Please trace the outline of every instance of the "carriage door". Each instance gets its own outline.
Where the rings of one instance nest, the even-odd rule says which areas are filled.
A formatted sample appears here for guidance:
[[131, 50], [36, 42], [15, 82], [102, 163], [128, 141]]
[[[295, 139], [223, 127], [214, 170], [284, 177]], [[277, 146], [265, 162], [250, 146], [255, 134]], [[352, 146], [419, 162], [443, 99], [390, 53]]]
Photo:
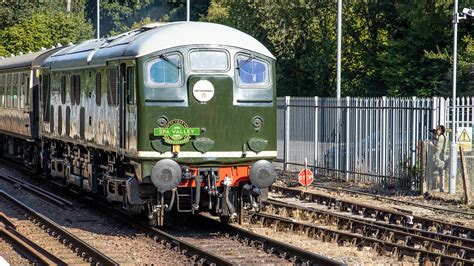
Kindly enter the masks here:
[[120, 91], [120, 138], [121, 148], [131, 151], [136, 151], [136, 126], [135, 119], [136, 115], [135, 96], [135, 69], [134, 65], [122, 63], [120, 65], [120, 82], [121, 86]]

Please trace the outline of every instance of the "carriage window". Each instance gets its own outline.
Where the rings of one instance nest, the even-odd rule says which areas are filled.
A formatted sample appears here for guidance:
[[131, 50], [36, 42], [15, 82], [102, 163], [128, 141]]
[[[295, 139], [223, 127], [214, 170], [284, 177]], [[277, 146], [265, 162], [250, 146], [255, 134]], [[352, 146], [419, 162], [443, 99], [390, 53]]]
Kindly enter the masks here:
[[95, 96], [97, 106], [100, 106], [101, 104], [101, 73], [99, 72], [97, 73], [96, 74], [96, 79]]
[[11, 95], [11, 87], [9, 84], [6, 88], [6, 107], [11, 107], [12, 96]]
[[12, 107], [17, 108], [18, 108], [18, 103], [19, 99], [18, 94], [18, 89], [17, 85], [14, 85], [12, 91]]
[[61, 75], [60, 86], [60, 95], [62, 104], [65, 104], [66, 102], [66, 77], [64, 74], [62, 77]]
[[0, 75], [0, 107], [4, 107], [5, 105], [5, 84], [6, 80], [5, 75]]
[[226, 71], [229, 67], [229, 62], [227, 53], [223, 51], [206, 51], [199, 50], [190, 52], [190, 63], [191, 69], [199, 71]]
[[5, 91], [4, 87], [0, 82], [0, 107], [3, 107], [4, 105]]
[[182, 60], [179, 54], [171, 54], [169, 55], [162, 55], [157, 59], [151, 61], [147, 63], [147, 68], [148, 76], [147, 83], [152, 86], [162, 86], [160, 87], [179, 85], [181, 82], [182, 64]]
[[13, 77], [12, 95], [12, 107], [17, 108], [18, 108], [19, 95], [18, 94], [18, 80], [19, 82], [18, 74], [14, 74]]
[[19, 101], [20, 109], [24, 109], [26, 104], [27, 91], [26, 76], [28, 74], [24, 73], [21, 73], [20, 76], [19, 95], [20, 93]]
[[118, 103], [118, 92], [117, 94], [118, 86], [118, 79], [117, 68], [112, 68], [108, 70], [108, 82], [107, 101], [109, 105], [116, 106]]
[[252, 56], [244, 55], [238, 55], [237, 58], [237, 64], [236, 68], [238, 76], [238, 84], [245, 86], [260, 86], [269, 84], [269, 67], [268, 63], [262, 60], [256, 58]]

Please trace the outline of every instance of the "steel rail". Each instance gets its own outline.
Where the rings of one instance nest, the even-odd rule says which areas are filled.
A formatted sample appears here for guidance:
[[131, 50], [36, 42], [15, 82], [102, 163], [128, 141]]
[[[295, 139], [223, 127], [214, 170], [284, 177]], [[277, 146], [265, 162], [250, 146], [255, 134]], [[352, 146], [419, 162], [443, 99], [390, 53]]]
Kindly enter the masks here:
[[[212, 218], [201, 215], [197, 215], [193, 217], [193, 224], [199, 224], [203, 228], [222, 229], [220, 230], [248, 239], [247, 244], [255, 243], [259, 243], [263, 248], [281, 256], [291, 257], [292, 261], [304, 263], [307, 265], [341, 265], [341, 263], [317, 254], [305, 251], [296, 247], [290, 246], [283, 243], [251, 232], [232, 225], [224, 224]], [[101, 203], [99, 204], [95, 203], [94, 206], [125, 223], [142, 231], [156, 241], [166, 244], [180, 251], [187, 256], [192, 258], [202, 264], [233, 265], [234, 263], [212, 252], [205, 250], [175, 236], [166, 232], [166, 229], [162, 229], [151, 226], [141, 220], [137, 219], [122, 211], [114, 209], [107, 205]]]
[[407, 201], [403, 200], [395, 199], [385, 196], [377, 195], [372, 193], [354, 190], [348, 189], [347, 188], [335, 187], [326, 186], [318, 184], [319, 185], [313, 187], [317, 188], [321, 188], [325, 189], [339, 192], [340, 191], [352, 194], [364, 195], [365, 196], [371, 197], [375, 199], [381, 199], [398, 203], [414, 206], [432, 210], [437, 211], [447, 212], [465, 215], [469, 216], [474, 217], [474, 212], [454, 210], [446, 208], [438, 207], [420, 203]]
[[401, 212], [371, 205], [364, 203], [360, 203], [353, 201], [334, 197], [316, 192], [310, 192], [295, 188], [291, 188], [275, 185], [272, 186], [272, 191], [294, 196], [333, 208], [339, 209], [340, 211], [349, 212], [374, 218], [378, 220], [386, 221], [393, 224], [401, 224], [407, 227], [423, 229], [429, 231], [435, 228], [438, 233], [448, 234], [469, 239], [474, 239], [474, 228], [472, 228], [443, 221], [411, 214]]
[[[347, 230], [359, 233], [363, 235], [382, 239], [386, 241], [405, 242], [406, 245], [419, 246], [431, 251], [451, 256], [455, 254], [457, 257], [470, 260], [474, 260], [474, 248], [465, 245], [465, 243], [451, 242], [447, 242], [436, 238], [432, 238], [422, 235], [418, 235], [414, 233], [402, 231], [404, 229], [389, 227], [385, 227], [381, 222], [364, 220], [360, 218], [354, 218], [330, 212], [283, 202], [272, 200], [268, 200], [263, 203], [264, 207], [264, 212], [274, 215], [280, 215], [283, 209], [287, 217], [310, 222], [315, 220], [320, 223], [326, 225], [337, 225], [338, 229]], [[301, 214], [306, 214], [310, 220], [301, 218]], [[315, 214], [315, 217], [310, 214]]]
[[88, 256], [91, 263], [95, 263], [103, 265], [118, 265], [118, 263], [113, 260], [96, 249], [75, 236], [51, 220], [39, 213], [30, 208], [9, 194], [2, 190], [0, 190], [0, 196], [13, 204], [20, 209], [35, 222], [38, 222], [45, 226], [49, 228], [53, 231], [63, 239], [69, 242], [72, 246], [81, 251], [87, 256]]
[[58, 206], [63, 208], [67, 207], [71, 207], [74, 205], [72, 202], [62, 198], [50, 192], [38, 187], [36, 187], [20, 179], [10, 176], [6, 176], [0, 175], [0, 178], [5, 180], [10, 183], [14, 184], [18, 184], [19, 186], [40, 197]]
[[235, 235], [249, 239], [255, 243], [259, 243], [262, 248], [280, 256], [289, 257], [295, 263], [299, 265], [301, 264], [310, 265], [343, 265], [339, 262], [318, 254], [304, 250], [300, 248], [263, 236], [242, 228], [229, 224], [222, 223], [212, 218], [200, 215], [198, 219], [205, 219], [202, 221], [213, 228], [217, 228]]
[[149, 225], [141, 220], [134, 217], [127, 213], [120, 210], [114, 209], [107, 204], [94, 202], [92, 198], [86, 198], [93, 206], [109, 215], [107, 216], [113, 217], [118, 221], [138, 229], [156, 241], [176, 249], [187, 256], [191, 258], [196, 262], [200, 261], [200, 264], [232, 265], [233, 263], [212, 252], [202, 250], [202, 249], [186, 241], [180, 239], [158, 228]]
[[0, 225], [0, 236], [5, 239], [9, 241], [20, 253], [33, 263], [37, 265], [67, 265], [65, 262], [53, 255], [22, 235], [13, 228], [7, 225], [4, 226]]
[[253, 213], [250, 217], [250, 221], [253, 223], [257, 223], [269, 226], [269, 225], [274, 224], [287, 230], [304, 232], [307, 236], [326, 241], [335, 241], [339, 243], [349, 243], [356, 246], [369, 246], [381, 253], [387, 253], [388, 255], [409, 256], [415, 258], [419, 263], [423, 263], [427, 260], [443, 265], [449, 264], [450, 265], [457, 263], [466, 264], [472, 264], [474, 261], [447, 255], [394, 243], [388, 242], [381, 239], [365, 236], [355, 233], [343, 231], [301, 222], [294, 221], [294, 220], [273, 215], [261, 213]]

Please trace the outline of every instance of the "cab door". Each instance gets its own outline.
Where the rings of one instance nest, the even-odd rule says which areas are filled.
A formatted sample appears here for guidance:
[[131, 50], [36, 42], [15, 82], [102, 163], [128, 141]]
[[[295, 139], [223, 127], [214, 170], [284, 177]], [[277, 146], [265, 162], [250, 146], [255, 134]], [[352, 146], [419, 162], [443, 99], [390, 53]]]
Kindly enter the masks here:
[[120, 146], [121, 148], [131, 152], [136, 151], [136, 107], [135, 100], [136, 94], [135, 89], [136, 85], [135, 72], [135, 66], [133, 62], [120, 63], [120, 89], [119, 87], [120, 95]]

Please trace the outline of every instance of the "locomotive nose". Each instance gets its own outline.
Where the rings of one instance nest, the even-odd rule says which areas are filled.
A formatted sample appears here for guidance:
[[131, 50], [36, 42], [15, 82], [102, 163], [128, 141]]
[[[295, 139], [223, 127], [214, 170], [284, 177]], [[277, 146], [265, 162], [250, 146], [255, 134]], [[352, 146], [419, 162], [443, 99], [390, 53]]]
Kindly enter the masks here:
[[251, 166], [250, 175], [250, 180], [252, 184], [258, 188], [263, 189], [270, 187], [276, 180], [277, 175], [276, 174], [275, 166], [271, 163], [268, 161], [264, 160], [260, 160], [256, 162]]
[[151, 175], [151, 179], [156, 188], [161, 192], [169, 191], [177, 187], [181, 180], [182, 176], [182, 172], [180, 167], [178, 163], [170, 159], [164, 159], [157, 162], [152, 169]]

